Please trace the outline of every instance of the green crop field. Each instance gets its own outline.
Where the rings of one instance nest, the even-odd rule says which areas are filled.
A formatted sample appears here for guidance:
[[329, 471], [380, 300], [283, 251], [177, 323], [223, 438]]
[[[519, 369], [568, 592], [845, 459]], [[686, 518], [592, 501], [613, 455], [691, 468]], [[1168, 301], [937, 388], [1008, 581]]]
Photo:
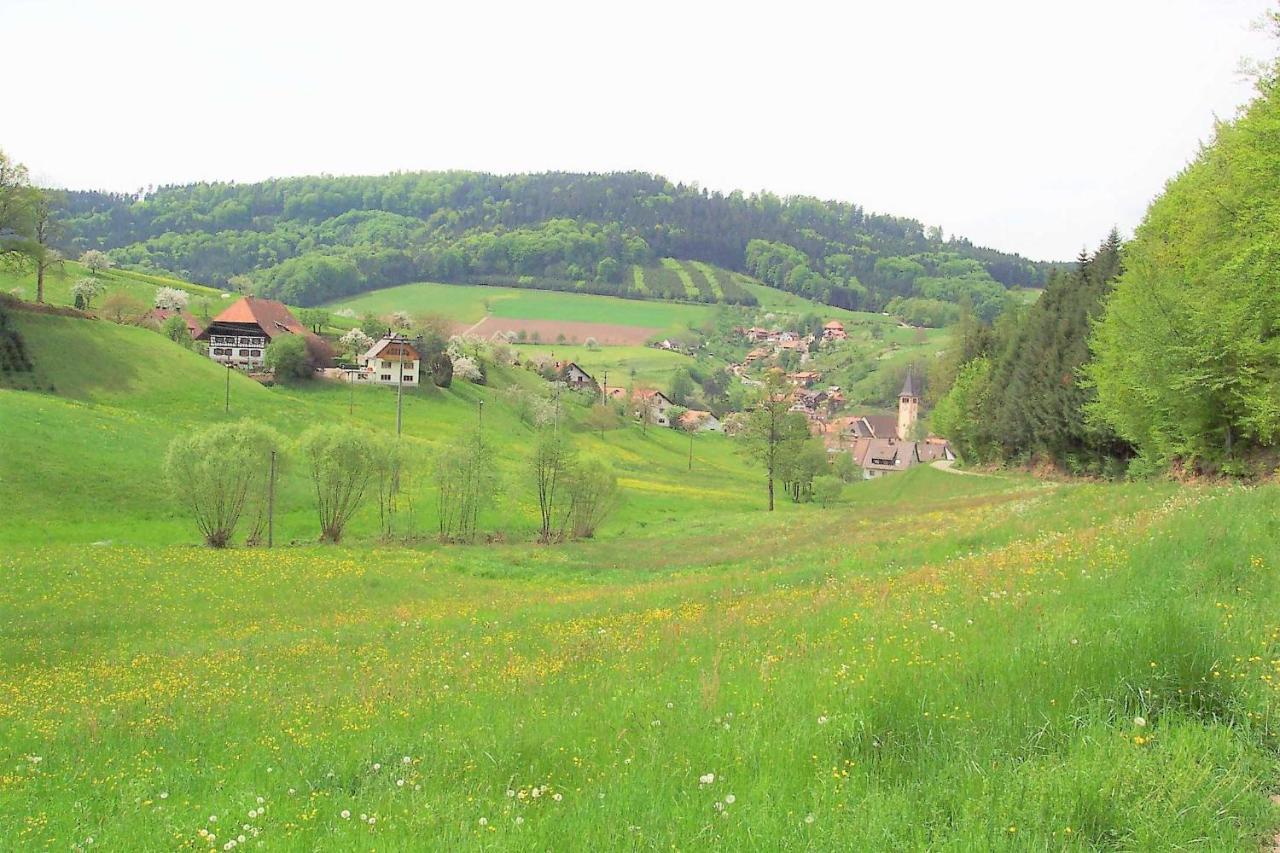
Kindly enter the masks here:
[[[583, 454], [608, 460], [619, 473], [624, 501], [594, 540], [538, 547], [527, 464], [532, 434], [507, 403], [507, 389], [541, 382], [525, 370], [494, 370], [490, 384], [411, 393], [405, 403], [406, 483], [420, 540], [379, 541], [375, 507], [362, 508], [344, 545], [319, 546], [304, 464], [284, 445], [276, 547], [210, 551], [164, 488], [160, 463], [170, 439], [204, 424], [250, 416], [292, 437], [314, 422], [350, 422], [383, 434], [394, 428], [394, 391], [323, 384], [268, 388], [233, 374], [228, 415], [223, 369], [145, 329], [15, 312], [44, 391], [0, 391], [0, 849], [580, 849], [1062, 850], [1259, 849], [1280, 821], [1274, 804], [1280, 652], [1280, 490], [1170, 483], [1043, 483], [1026, 476], [968, 476], [927, 468], [851, 486], [833, 507], [788, 504], [764, 513], [761, 474], [730, 437], [697, 435], [691, 472], [686, 435], [633, 425], [599, 434], [580, 428], [585, 402], [565, 402], [563, 426]], [[465, 547], [432, 544], [434, 506], [427, 457], [445, 441], [476, 428], [479, 400], [504, 484], [480, 524], [496, 541]]]

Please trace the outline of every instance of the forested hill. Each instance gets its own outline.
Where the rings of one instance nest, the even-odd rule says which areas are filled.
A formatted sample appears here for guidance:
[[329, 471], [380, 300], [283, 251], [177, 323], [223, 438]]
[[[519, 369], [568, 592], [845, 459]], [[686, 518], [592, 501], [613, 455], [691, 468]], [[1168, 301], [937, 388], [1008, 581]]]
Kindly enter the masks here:
[[1008, 286], [1039, 286], [1051, 266], [944, 236], [915, 220], [867, 212], [859, 205], [769, 194], [717, 193], [643, 173], [498, 175], [464, 172], [437, 172], [365, 177], [302, 177], [247, 184], [219, 183], [164, 187], [144, 195], [73, 192], [67, 195], [65, 250], [108, 249], [119, 263], [169, 271], [202, 283], [224, 286], [235, 276], [250, 276], [260, 292], [307, 305], [370, 289], [418, 280], [541, 284], [590, 283], [598, 293], [624, 278], [629, 264], [652, 264], [664, 257], [703, 261], [757, 276], [768, 284], [841, 307], [879, 310], [893, 299], [920, 313], [966, 299], [982, 314], [995, 314]]

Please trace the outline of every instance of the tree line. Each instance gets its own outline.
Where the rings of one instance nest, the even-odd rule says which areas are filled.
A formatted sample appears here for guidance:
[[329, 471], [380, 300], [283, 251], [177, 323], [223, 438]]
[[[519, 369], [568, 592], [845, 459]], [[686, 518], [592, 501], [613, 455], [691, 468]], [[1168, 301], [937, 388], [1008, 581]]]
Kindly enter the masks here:
[[1155, 201], [1131, 241], [1123, 245], [1114, 231], [1093, 253], [1082, 253], [1073, 269], [1052, 275], [1039, 302], [1029, 308], [1012, 308], [987, 325], [968, 311], [958, 327], [957, 346], [934, 367], [932, 386], [939, 395], [931, 426], [951, 439], [966, 458], [983, 461], [1046, 459], [1072, 471], [1149, 473], [1177, 469], [1207, 474], [1258, 475], [1275, 471], [1280, 433], [1280, 247], [1280, 95], [1275, 68], [1260, 78], [1258, 96], [1234, 121], [1220, 123], [1213, 139]]
[[122, 263], [165, 270], [198, 281], [224, 287], [235, 276], [249, 275], [267, 294], [309, 305], [362, 290], [419, 280], [463, 282], [504, 277], [501, 282], [615, 293], [630, 265], [652, 266], [664, 257], [700, 261], [749, 274], [760, 268], [758, 240], [804, 259], [777, 275], [765, 275], [766, 282], [833, 305], [878, 310], [904, 292], [895, 271], [879, 261], [941, 254], [974, 262], [984, 280], [1002, 287], [1043, 284], [1051, 265], [981, 247], [905, 218], [868, 213], [859, 205], [802, 197], [712, 192], [645, 173], [498, 175], [464, 172], [441, 172], [362, 177], [311, 177], [272, 180], [253, 184], [209, 183], [162, 187], [132, 194], [76, 192], [67, 195], [65, 249], [107, 249]]
[[[410, 478], [426, 473], [435, 492], [437, 538], [442, 542], [474, 543], [480, 533], [479, 518], [500, 486], [491, 448], [479, 430], [440, 447], [426, 467], [416, 463], [397, 440], [346, 425], [324, 424], [311, 427], [292, 442], [265, 425], [248, 420], [219, 424], [179, 436], [171, 442], [164, 463], [164, 476], [175, 499], [189, 514], [207, 545], [217, 548], [231, 547], [240, 531], [247, 546], [268, 545], [277, 492], [277, 476], [292, 466], [299, 466], [308, 480], [319, 542], [341, 543], [355, 514], [376, 501], [381, 539], [388, 540], [406, 534], [403, 521], [406, 511], [412, 520]], [[592, 537], [616, 506], [620, 497], [616, 474], [603, 462], [581, 458], [558, 423], [540, 426], [524, 472], [539, 508], [538, 541], [545, 543]]]

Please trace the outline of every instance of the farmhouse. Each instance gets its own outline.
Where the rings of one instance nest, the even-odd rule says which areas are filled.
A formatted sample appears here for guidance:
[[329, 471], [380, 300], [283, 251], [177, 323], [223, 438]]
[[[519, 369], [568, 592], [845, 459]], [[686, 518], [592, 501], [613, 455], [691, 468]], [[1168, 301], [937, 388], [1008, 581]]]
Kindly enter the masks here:
[[567, 361], [560, 369], [560, 373], [563, 380], [569, 387], [575, 390], [595, 390], [598, 386], [595, 379], [588, 373], [575, 363]]
[[842, 323], [836, 320], [832, 320], [823, 325], [823, 339], [827, 341], [841, 341], [847, 339], [847, 335]]
[[213, 319], [208, 327], [197, 334], [196, 339], [209, 342], [209, 357], [220, 363], [248, 370], [260, 369], [264, 363], [264, 351], [271, 341], [283, 335], [300, 335], [307, 339], [309, 350], [316, 345], [310, 340], [316, 337], [308, 332], [282, 303], [271, 300], [247, 296], [236, 301]]
[[669, 410], [676, 404], [660, 391], [648, 389], [636, 390], [633, 395], [634, 413], [636, 417], [643, 420], [647, 413], [651, 422], [661, 426], [670, 426]]
[[377, 384], [394, 385], [400, 384], [418, 386], [420, 379], [421, 356], [406, 336], [395, 334], [386, 334], [359, 357], [360, 370], [353, 373], [354, 380]]

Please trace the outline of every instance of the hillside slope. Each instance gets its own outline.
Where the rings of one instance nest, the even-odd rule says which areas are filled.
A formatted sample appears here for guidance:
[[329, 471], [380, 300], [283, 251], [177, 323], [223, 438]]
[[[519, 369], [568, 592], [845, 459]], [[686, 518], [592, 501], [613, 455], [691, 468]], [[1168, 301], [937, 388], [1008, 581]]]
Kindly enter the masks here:
[[[187, 278], [222, 286], [231, 275], [251, 274], [267, 294], [308, 306], [376, 288], [418, 280], [505, 283], [522, 276], [545, 287], [622, 286], [630, 265], [642, 265], [661, 278], [663, 258], [697, 261], [755, 275], [769, 285], [836, 306], [877, 310], [897, 296], [956, 301], [966, 296], [976, 303], [1009, 286], [1042, 284], [1051, 265], [980, 247], [909, 219], [868, 213], [857, 205], [799, 197], [711, 193], [641, 173], [513, 175], [448, 172], [362, 177], [306, 177], [242, 184], [220, 183], [161, 188], [145, 198], [87, 192], [69, 194], [67, 249], [77, 252], [90, 247], [108, 249], [123, 264], [169, 270]], [[734, 295], [731, 279], [707, 283], [729, 301]], [[702, 289], [696, 272], [678, 282], [689, 293]]]
[[[96, 321], [14, 312], [11, 319], [22, 333], [36, 367], [36, 387], [53, 389], [52, 394], [0, 389], [0, 432], [6, 444], [0, 458], [0, 503], [10, 509], [0, 516], [0, 538], [141, 541], [191, 541], [195, 533], [171, 502], [161, 481], [162, 459], [172, 437], [203, 424], [250, 417], [294, 438], [315, 422], [349, 422], [383, 433], [395, 432], [395, 391], [390, 388], [349, 386], [317, 381], [301, 386], [267, 388], [144, 329]], [[720, 434], [696, 437], [694, 471], [688, 472], [689, 439], [672, 430], [629, 425], [603, 433], [578, 431], [587, 401], [571, 394], [564, 401], [564, 419], [583, 455], [605, 458], [622, 479], [627, 501], [603, 535], [675, 517], [689, 500], [709, 500], [745, 511], [760, 502], [760, 476]], [[405, 396], [403, 423], [405, 442], [414, 459], [409, 501], [416, 505], [417, 531], [430, 534], [434, 518], [434, 490], [429, 478], [431, 454], [454, 438], [475, 429], [478, 401], [485, 400], [484, 423], [506, 485], [486, 522], [505, 535], [527, 536], [534, 516], [526, 468], [533, 432], [511, 407], [502, 391], [506, 386], [541, 387], [542, 381], [528, 371], [497, 369], [487, 387], [458, 382], [448, 389], [420, 389]], [[282, 484], [281, 538], [311, 539], [313, 523], [304, 471], [293, 469]], [[369, 507], [356, 521], [356, 536], [368, 535], [376, 526], [376, 508]], [[230, 412], [224, 412], [229, 387]]]

